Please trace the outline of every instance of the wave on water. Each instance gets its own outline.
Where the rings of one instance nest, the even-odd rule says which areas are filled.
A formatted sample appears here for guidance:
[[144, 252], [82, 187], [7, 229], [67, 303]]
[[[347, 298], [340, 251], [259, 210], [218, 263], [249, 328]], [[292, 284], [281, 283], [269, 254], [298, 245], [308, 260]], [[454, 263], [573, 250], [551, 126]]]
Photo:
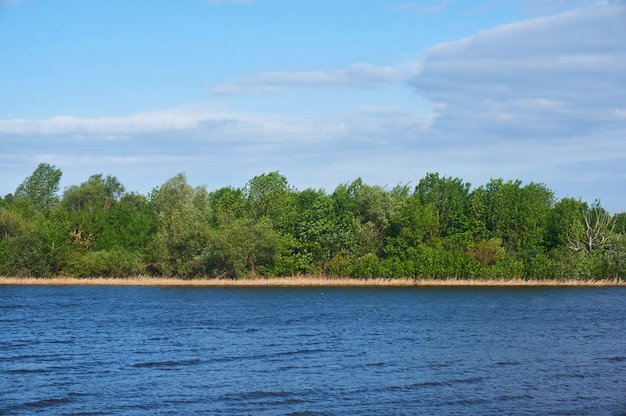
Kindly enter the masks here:
[[200, 359], [190, 359], [188, 360], [182, 360], [178, 361], [172, 360], [143, 362], [134, 364], [133, 367], [138, 368], [160, 368], [179, 367], [195, 365], [202, 363]]
[[46, 399], [30, 402], [24, 403], [23, 406], [27, 408], [34, 407], [47, 407], [56, 405], [61, 404], [69, 403], [73, 399], [67, 398], [49, 398], [51, 399]]
[[45, 373], [49, 371], [47, 369], [39, 368], [35, 368], [31, 369], [27, 368], [17, 368], [13, 369], [9, 369], [5, 371], [12, 374], [30, 374]]

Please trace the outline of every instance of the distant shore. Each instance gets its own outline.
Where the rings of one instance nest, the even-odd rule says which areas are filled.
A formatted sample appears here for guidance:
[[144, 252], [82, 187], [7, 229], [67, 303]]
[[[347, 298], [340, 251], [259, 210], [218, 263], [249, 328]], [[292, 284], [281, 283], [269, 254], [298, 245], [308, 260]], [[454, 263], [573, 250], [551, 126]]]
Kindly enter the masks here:
[[429, 279], [382, 279], [378, 278], [368, 279], [338, 278], [310, 276], [303, 276], [276, 278], [209, 279], [186, 279], [138, 276], [126, 278], [86, 278], [64, 277], [40, 278], [6, 277], [0, 277], [0, 285], [62, 285], [85, 286], [185, 286], [208, 287], [428, 287], [432, 286], [441, 287], [446, 286], [451, 287], [480, 286], [496, 287], [503, 286], [509, 287], [520, 286], [532, 287], [559, 286], [594, 287], [626, 286], [626, 282], [611, 280], [588, 281], [570, 280], [539, 280], [505, 279], [494, 280], [466, 279], [433, 280]]

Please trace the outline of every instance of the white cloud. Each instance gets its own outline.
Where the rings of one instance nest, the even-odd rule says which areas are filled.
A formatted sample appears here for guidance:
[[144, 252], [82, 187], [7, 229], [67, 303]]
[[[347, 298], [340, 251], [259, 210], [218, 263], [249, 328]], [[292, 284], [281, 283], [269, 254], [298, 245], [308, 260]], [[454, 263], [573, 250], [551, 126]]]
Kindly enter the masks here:
[[349, 87], [369, 89], [381, 88], [407, 79], [413, 75], [414, 71], [401, 70], [386, 66], [377, 66], [366, 63], [358, 63], [342, 69], [295, 72], [284, 71], [266, 72], [237, 78], [230, 82], [215, 86], [212, 91], [215, 95], [223, 95], [252, 92], [274, 92], [282, 90], [288, 87]]
[[208, 104], [191, 105], [163, 111], [139, 113], [121, 117], [84, 118], [65, 116], [57, 116], [45, 119], [16, 119], [0, 120], [0, 135], [18, 135], [22, 136], [33, 135], [49, 136], [72, 135], [85, 140], [88, 135], [96, 135], [106, 140], [119, 139], [125, 135], [181, 130], [195, 128], [200, 122], [210, 120], [214, 122], [223, 121], [216, 106]]
[[70, 140], [77, 143], [110, 143], [134, 141], [147, 137], [166, 142], [173, 140], [215, 142], [253, 142], [257, 141], [280, 142], [287, 140], [314, 141], [324, 140], [344, 131], [342, 122], [312, 117], [283, 116], [278, 114], [225, 112], [210, 104], [194, 104], [166, 110], [133, 114], [119, 117], [86, 118], [63, 116], [57, 116], [44, 119], [14, 119], [0, 120], [0, 152], [10, 139], [17, 141], [38, 140], [36, 141]]
[[[218, 111], [211, 105], [197, 105], [120, 117], [92, 119], [88, 118], [60, 117], [37, 120], [0, 120], [0, 160], [3, 166], [19, 165], [20, 169], [11, 170], [13, 177], [4, 179], [18, 184], [40, 161], [55, 164], [64, 171], [64, 185], [77, 184], [92, 173], [102, 172], [118, 175], [128, 188], [146, 192], [180, 171], [189, 172], [190, 179], [198, 184], [205, 183], [214, 188], [215, 175], [229, 177], [223, 185], [237, 185], [258, 174], [278, 169], [301, 186], [319, 186], [333, 188], [341, 182], [354, 179], [363, 174], [349, 167], [386, 152], [402, 152], [408, 141], [416, 140], [419, 133], [427, 130], [431, 120], [412, 111], [386, 106], [365, 106], [351, 114], [310, 117], [249, 113], [230, 113]], [[343, 174], [331, 177], [327, 168], [340, 160], [347, 164]]]
[[434, 126], [446, 134], [476, 138], [482, 135], [486, 137], [560, 137], [613, 128], [620, 121], [618, 108], [622, 108], [626, 94], [626, 46], [625, 6], [617, 3], [601, 3], [588, 8], [580, 9], [555, 16], [536, 18], [483, 31], [463, 40], [438, 45], [426, 51], [421, 62], [421, 70], [409, 83], [419, 93], [438, 105], [439, 115]]

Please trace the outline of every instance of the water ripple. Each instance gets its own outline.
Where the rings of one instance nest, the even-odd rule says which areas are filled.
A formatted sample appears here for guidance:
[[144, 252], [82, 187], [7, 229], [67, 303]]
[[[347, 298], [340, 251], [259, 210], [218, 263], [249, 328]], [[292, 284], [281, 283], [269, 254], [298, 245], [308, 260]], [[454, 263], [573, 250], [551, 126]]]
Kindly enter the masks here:
[[626, 291], [622, 289], [457, 289], [331, 289], [273, 288], [238, 289], [196, 288], [67, 287], [0, 287], [0, 415], [47, 414], [108, 414], [325, 415], [384, 414], [402, 415], [425, 414], [587, 414], [612, 416], [625, 414], [626, 352]]

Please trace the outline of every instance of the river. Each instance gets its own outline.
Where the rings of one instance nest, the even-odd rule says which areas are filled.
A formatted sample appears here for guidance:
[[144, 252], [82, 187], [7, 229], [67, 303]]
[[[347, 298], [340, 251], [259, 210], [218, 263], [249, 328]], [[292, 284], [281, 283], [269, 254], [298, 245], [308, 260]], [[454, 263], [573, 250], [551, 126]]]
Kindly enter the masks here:
[[478, 288], [210, 288], [186, 287], [1, 286], [0, 291], [0, 415], [145, 415], [149, 414], [302, 415], [626, 415], [626, 288]]

